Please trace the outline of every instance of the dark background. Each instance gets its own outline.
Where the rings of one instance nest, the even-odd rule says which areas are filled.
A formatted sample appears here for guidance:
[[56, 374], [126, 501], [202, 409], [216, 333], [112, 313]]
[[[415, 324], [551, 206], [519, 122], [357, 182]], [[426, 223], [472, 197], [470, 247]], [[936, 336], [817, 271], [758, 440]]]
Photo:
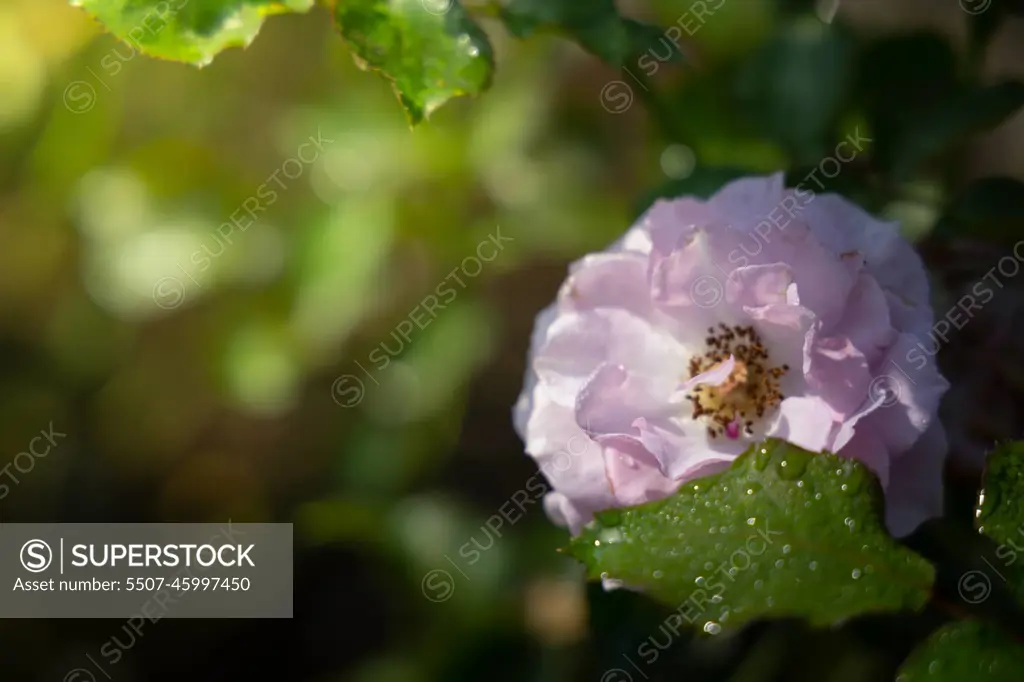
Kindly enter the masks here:
[[[661, 99], [649, 110], [634, 82], [558, 37], [517, 41], [485, 21], [499, 59], [494, 88], [482, 99], [454, 101], [411, 133], [386, 83], [356, 69], [319, 8], [306, 16], [275, 16], [248, 50], [229, 50], [203, 70], [135, 55], [62, 0], [0, 0], [0, 468], [48, 426], [68, 435], [18, 479], [0, 503], [2, 522], [280, 521], [295, 524], [295, 618], [280, 621], [160, 620], [136, 635], [116, 620], [0, 621], [0, 668], [4, 679], [82, 682], [97, 680], [248, 680], [411, 682], [474, 680], [688, 680], [853, 682], [891, 679], [898, 662], [943, 615], [872, 618], [816, 633], [797, 623], [757, 624], [735, 636], [680, 638], [651, 666], [635, 655], [639, 644], [656, 633], [664, 615], [640, 597], [584, 585], [579, 567], [554, 551], [567, 539], [535, 506], [494, 533], [485, 526], [536, 471], [509, 423], [535, 314], [553, 298], [569, 261], [612, 242], [665, 182], [682, 191], [715, 178], [715, 167], [762, 173], [811, 168], [847, 133], [859, 127], [876, 143], [837, 177], [835, 184], [873, 211], [897, 219], [921, 248], [934, 279], [937, 315], [1010, 251], [1016, 222], [979, 233], [940, 221], [956, 194], [979, 176], [1024, 177], [1024, 116], [945, 148], [899, 177], [900, 142], [921, 118], [943, 111], [960, 88], [1024, 75], [1024, 20], [1003, 16], [1001, 2], [974, 15], [983, 0], [843, 0], [842, 4], [729, 0], [682, 45], [689, 65], [661, 65], [654, 77]], [[997, 438], [1021, 436], [1024, 373], [1018, 346], [1022, 326], [1020, 283], [1011, 277], [994, 301], [943, 347], [940, 359], [954, 386], [942, 409], [953, 441], [949, 507], [961, 520], [927, 527], [910, 541], [919, 547], [963, 548], [982, 454]], [[430, 322], [401, 341], [392, 331], [498, 228], [509, 243]], [[317, 132], [332, 142], [268, 203], [256, 223], [219, 240], [215, 231]], [[668, 26], [683, 17], [689, 1], [624, 2], [620, 9]], [[630, 107], [601, 96], [618, 79], [636, 96]], [[368, 358], [383, 345], [397, 356], [378, 372]], [[124, 655], [114, 664], [99, 652], [113, 640]], [[473, 563], [458, 551], [469, 543], [481, 551]]]

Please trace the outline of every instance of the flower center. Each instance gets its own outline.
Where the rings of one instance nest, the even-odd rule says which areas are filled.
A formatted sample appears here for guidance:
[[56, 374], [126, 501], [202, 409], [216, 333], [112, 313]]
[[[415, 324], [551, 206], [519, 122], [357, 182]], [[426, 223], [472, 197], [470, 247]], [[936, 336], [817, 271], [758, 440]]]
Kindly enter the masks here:
[[720, 324], [718, 329], [709, 328], [706, 343], [708, 349], [704, 354], [690, 359], [690, 379], [719, 366], [733, 356], [734, 368], [725, 381], [718, 386], [698, 385], [687, 398], [693, 403], [693, 418], [704, 418], [709, 423], [707, 430], [711, 438], [723, 435], [735, 440], [743, 433], [753, 436], [755, 421], [763, 418], [766, 412], [780, 403], [784, 399], [779, 386], [779, 378], [789, 370], [789, 366], [773, 367], [762, 341], [752, 326], [730, 326]]

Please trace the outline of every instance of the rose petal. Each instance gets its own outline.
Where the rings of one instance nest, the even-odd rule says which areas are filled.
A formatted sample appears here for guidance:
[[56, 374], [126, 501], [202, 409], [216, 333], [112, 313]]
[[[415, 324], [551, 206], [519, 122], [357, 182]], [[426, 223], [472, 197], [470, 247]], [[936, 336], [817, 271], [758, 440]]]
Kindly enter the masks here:
[[811, 452], [822, 452], [827, 448], [833, 425], [831, 408], [819, 398], [803, 397], [792, 397], [782, 401], [776, 423], [769, 429], [768, 436], [782, 439]]

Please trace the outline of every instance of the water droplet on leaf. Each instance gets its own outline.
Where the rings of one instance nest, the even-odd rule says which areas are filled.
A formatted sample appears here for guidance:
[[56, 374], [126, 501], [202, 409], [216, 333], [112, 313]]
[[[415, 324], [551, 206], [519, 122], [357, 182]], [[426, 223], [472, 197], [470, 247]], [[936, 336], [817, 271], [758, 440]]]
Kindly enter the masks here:
[[785, 457], [779, 464], [777, 472], [780, 477], [785, 480], [794, 480], [803, 475], [812, 455], [808, 452], [800, 450], [791, 450], [786, 453]]
[[716, 635], [720, 633], [722, 629], [720, 625], [712, 621], [710, 621], [705, 624], [703, 629], [706, 634]]
[[759, 471], [763, 471], [767, 466], [771, 459], [771, 455], [768, 449], [762, 446], [757, 452], [754, 459], [754, 468]]

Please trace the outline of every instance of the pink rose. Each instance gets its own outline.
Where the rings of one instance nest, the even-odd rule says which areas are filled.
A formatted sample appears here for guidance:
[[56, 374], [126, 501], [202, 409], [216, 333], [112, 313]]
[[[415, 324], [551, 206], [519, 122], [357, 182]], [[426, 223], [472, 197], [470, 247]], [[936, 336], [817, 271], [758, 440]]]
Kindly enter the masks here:
[[921, 261], [893, 224], [879, 221], [840, 196], [785, 189], [782, 174], [733, 181], [705, 202], [689, 197], [657, 202], [615, 245], [574, 262], [555, 302], [537, 317], [524, 389], [513, 411], [517, 430], [553, 487], [544, 502], [550, 516], [576, 533], [601, 509], [637, 504], [671, 495], [683, 482], [722, 470], [754, 442], [772, 436], [816, 452], [827, 450], [858, 459], [874, 471], [886, 492], [887, 523], [893, 534], [904, 535], [941, 510], [945, 438], [935, 412], [948, 385], [929, 356], [911, 352], [933, 325], [928, 284]]

